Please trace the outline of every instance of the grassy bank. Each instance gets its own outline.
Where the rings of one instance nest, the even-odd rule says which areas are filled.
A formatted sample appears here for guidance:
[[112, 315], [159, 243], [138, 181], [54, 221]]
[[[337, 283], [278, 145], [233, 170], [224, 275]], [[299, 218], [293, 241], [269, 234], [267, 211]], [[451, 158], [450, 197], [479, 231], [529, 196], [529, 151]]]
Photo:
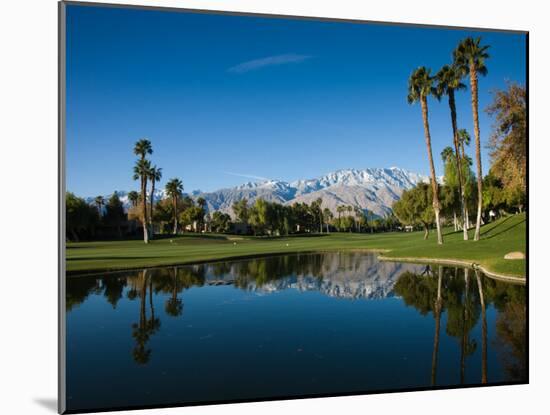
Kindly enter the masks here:
[[83, 242], [67, 244], [67, 271], [70, 273], [181, 264], [220, 259], [292, 252], [355, 249], [385, 250], [384, 256], [398, 258], [425, 258], [458, 260], [479, 264], [489, 271], [501, 274], [515, 276], [524, 276], [526, 272], [525, 260], [504, 260], [504, 255], [511, 251], [526, 251], [526, 218], [524, 214], [507, 217], [482, 227], [482, 238], [479, 242], [463, 241], [461, 232], [446, 231], [444, 246], [437, 246], [435, 234], [431, 234], [427, 241], [423, 240], [423, 232], [371, 234], [334, 233], [315, 236], [296, 236], [276, 238], [246, 237], [223, 235], [212, 235], [202, 236], [192, 234], [169, 238], [155, 240], [146, 246], [142, 241]]

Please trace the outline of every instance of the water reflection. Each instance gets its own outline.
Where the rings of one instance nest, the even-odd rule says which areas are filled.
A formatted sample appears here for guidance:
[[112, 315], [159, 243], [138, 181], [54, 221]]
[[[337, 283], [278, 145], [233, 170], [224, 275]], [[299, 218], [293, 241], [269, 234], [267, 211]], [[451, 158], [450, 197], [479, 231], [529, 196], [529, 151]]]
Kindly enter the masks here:
[[[106, 407], [132, 399], [133, 392], [145, 388], [137, 405], [165, 401], [235, 399], [310, 393], [325, 393], [465, 384], [476, 384], [526, 380], [526, 355], [527, 351], [525, 287], [497, 281], [469, 269], [378, 261], [376, 256], [359, 253], [324, 253], [277, 256], [247, 260], [112, 273], [67, 278], [67, 298], [69, 355], [69, 376], [73, 381], [73, 409], [82, 409], [86, 398], [95, 403], [101, 391], [91, 395], [86, 385], [95, 369], [98, 380], [119, 372], [125, 381], [115, 396], [105, 400]], [[221, 381], [236, 370], [249, 373], [235, 378], [235, 385], [245, 382], [249, 387], [233, 389], [224, 382], [225, 396], [212, 396], [212, 382]], [[96, 354], [112, 356], [108, 365], [92, 367], [82, 363]], [[177, 374], [193, 370], [201, 375], [184, 382]], [[283, 366], [288, 376], [277, 380], [276, 375]], [[169, 378], [172, 385], [183, 386], [170, 392]], [[134, 368], [123, 362], [130, 358]], [[173, 379], [166, 374], [173, 369]], [[135, 372], [138, 367], [148, 372]], [[262, 377], [262, 382], [250, 381]]]
[[[446, 268], [439, 266], [436, 274], [424, 271], [420, 274], [406, 272], [401, 275], [395, 285], [395, 293], [401, 296], [406, 304], [415, 308], [423, 315], [432, 313], [435, 321], [434, 338], [432, 357], [431, 385], [436, 385], [441, 318], [444, 311], [447, 315], [446, 333], [457, 340], [460, 344], [460, 385], [465, 383], [466, 359], [475, 353], [478, 346], [476, 340], [470, 338], [470, 334], [481, 320], [481, 364], [480, 383], [485, 384], [488, 378], [488, 333], [486, 309], [486, 301], [493, 303], [498, 312], [495, 343], [500, 351], [500, 357], [511, 379], [520, 380], [526, 377], [526, 319], [525, 286], [501, 282], [485, 277], [477, 270], [454, 268]], [[471, 282], [473, 273], [475, 286]]]

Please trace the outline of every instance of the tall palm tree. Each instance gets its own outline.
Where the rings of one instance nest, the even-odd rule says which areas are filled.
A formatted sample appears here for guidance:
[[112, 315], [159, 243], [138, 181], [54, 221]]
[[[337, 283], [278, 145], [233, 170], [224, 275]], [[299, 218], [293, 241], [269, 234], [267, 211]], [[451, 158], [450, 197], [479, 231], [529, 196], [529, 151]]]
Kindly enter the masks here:
[[426, 144], [430, 168], [433, 199], [432, 203], [434, 211], [437, 231], [438, 244], [443, 244], [443, 240], [440, 221], [440, 211], [441, 207], [438, 194], [438, 184], [436, 178], [432, 152], [431, 139], [428, 117], [428, 103], [427, 98], [431, 95], [437, 95], [434, 86], [433, 88], [434, 79], [430, 74], [430, 70], [424, 67], [420, 67], [413, 72], [409, 78], [408, 93], [407, 99], [409, 104], [420, 102], [421, 106]]
[[462, 78], [460, 70], [454, 65], [444, 65], [436, 75], [437, 83], [436, 89], [438, 98], [447, 94], [450, 112], [453, 135], [453, 140], [455, 151], [455, 158], [458, 180], [460, 199], [461, 216], [463, 227], [463, 239], [468, 241], [468, 230], [466, 226], [464, 185], [462, 175], [462, 167], [461, 156], [459, 150], [459, 143], [456, 108], [455, 95], [455, 91], [467, 88], [461, 81]]
[[453, 53], [454, 61], [456, 65], [464, 76], [468, 75], [470, 80], [472, 113], [473, 117], [475, 142], [476, 150], [477, 177], [478, 197], [478, 204], [476, 226], [474, 240], [478, 241], [480, 237], [480, 233], [482, 206], [482, 182], [483, 178], [482, 173], [481, 155], [480, 134], [478, 110], [478, 74], [484, 76], [488, 73], [487, 68], [484, 61], [490, 57], [487, 51], [490, 46], [481, 46], [481, 37], [475, 38], [469, 37], [461, 41]]
[[153, 225], [154, 197], [155, 187], [155, 183], [160, 181], [162, 177], [162, 168], [158, 168], [156, 165], [152, 166], [149, 172], [148, 178], [151, 183], [150, 202], [150, 219], [149, 217], [151, 237], [155, 236], [154, 235]]
[[178, 206], [178, 199], [181, 195], [183, 191], [183, 184], [181, 180], [177, 178], [173, 178], [168, 181], [165, 188], [167, 195], [172, 198], [173, 206], [174, 224], [174, 228], [173, 233], [177, 235], [178, 223], [178, 214], [177, 210]]
[[102, 214], [102, 206], [106, 205], [105, 204], [105, 201], [103, 196], [97, 196], [96, 198], [95, 196], [94, 203], [96, 204], [98, 211], [98, 215], [101, 220]]
[[[465, 147], [470, 145], [471, 139], [470, 135], [466, 129], [459, 129], [458, 134], [459, 144], [461, 153], [461, 157], [462, 163], [466, 163], [467, 157], [466, 159]], [[464, 205], [465, 213], [465, 219], [467, 228], [470, 228], [469, 212], [467, 200], [465, 200], [465, 207]], [[462, 189], [466, 192], [467, 181], [464, 176], [464, 189]]]
[[138, 192], [134, 191], [130, 191], [127, 196], [128, 196], [128, 199], [131, 203], [132, 207], [136, 207], [139, 199], [139, 195]]
[[150, 162], [146, 160], [146, 155], [153, 153], [151, 142], [147, 139], [144, 138], [139, 140], [135, 143], [133, 151], [139, 158], [134, 167], [134, 180], [140, 180], [142, 209], [142, 218], [144, 237], [144, 243], [149, 243], [149, 238], [147, 226], [147, 204], [146, 200], [147, 190], [147, 181], [150, 169]]
[[140, 180], [140, 186], [141, 192], [140, 196], [142, 205], [141, 208], [144, 239], [144, 243], [148, 244], [149, 240], [147, 222], [147, 178], [149, 174], [151, 168], [150, 161], [143, 158], [141, 158], [136, 161], [134, 168], [133, 180]]

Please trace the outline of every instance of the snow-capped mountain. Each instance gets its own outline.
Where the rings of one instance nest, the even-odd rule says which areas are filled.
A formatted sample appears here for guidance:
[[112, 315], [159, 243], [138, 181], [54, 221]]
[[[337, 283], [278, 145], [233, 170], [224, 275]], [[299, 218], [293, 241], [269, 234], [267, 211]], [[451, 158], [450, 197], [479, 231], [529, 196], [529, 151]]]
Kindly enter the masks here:
[[321, 197], [323, 201], [322, 208], [328, 207], [335, 213], [337, 205], [349, 205], [367, 209], [377, 215], [382, 216], [390, 211], [393, 203], [398, 200], [404, 190], [409, 189], [419, 182], [428, 181], [428, 177], [399, 168], [385, 168], [349, 169], [339, 170], [317, 178], [287, 182], [275, 180], [271, 180], [260, 182], [249, 182], [239, 186], [198, 195], [205, 199], [210, 210], [220, 210], [233, 215], [231, 207], [234, 202], [245, 198], [252, 202], [258, 198], [262, 198], [268, 201], [289, 204], [296, 202], [309, 202]]
[[[323, 199], [322, 208], [328, 207], [334, 214], [338, 205], [349, 205], [368, 210], [376, 215], [382, 216], [390, 212], [392, 204], [400, 197], [403, 191], [411, 188], [419, 182], [429, 182], [428, 177], [396, 167], [389, 168], [342, 169], [317, 178], [296, 180], [292, 182], [288, 182], [277, 180], [271, 180], [256, 182], [248, 182], [232, 188], [226, 188], [211, 192], [194, 191], [187, 195], [195, 199], [202, 196], [206, 201], [209, 212], [218, 210], [233, 215], [232, 207], [233, 203], [246, 198], [252, 204], [257, 198], [262, 198], [267, 201], [285, 204], [291, 204], [295, 202], [304, 202], [309, 203], [318, 198]], [[118, 194], [125, 207], [129, 207], [128, 192], [119, 190]], [[155, 189], [155, 199], [159, 200], [166, 196], [163, 188]], [[95, 198], [91, 197], [86, 200], [92, 204]], [[105, 202], [110, 197], [106, 195]]]

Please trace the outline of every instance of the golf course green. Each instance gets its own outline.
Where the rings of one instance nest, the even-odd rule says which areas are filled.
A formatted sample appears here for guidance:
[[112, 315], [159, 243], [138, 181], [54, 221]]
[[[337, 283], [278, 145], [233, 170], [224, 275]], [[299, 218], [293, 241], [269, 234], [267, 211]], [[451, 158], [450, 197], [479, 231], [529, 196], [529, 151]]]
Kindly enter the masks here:
[[431, 233], [428, 240], [423, 240], [423, 232], [401, 232], [366, 234], [348, 233], [313, 234], [284, 237], [262, 237], [210, 234], [201, 235], [192, 233], [156, 239], [145, 245], [142, 240], [87, 242], [67, 242], [66, 257], [66, 267], [68, 275], [114, 270], [184, 264], [225, 259], [284, 253], [348, 250], [369, 250], [382, 252], [386, 259], [450, 260], [479, 265], [489, 272], [505, 276], [526, 277], [526, 259], [512, 260], [503, 259], [505, 254], [514, 251], [526, 252], [526, 214], [520, 214], [505, 217], [482, 227], [481, 241], [463, 241], [462, 232], [455, 232], [448, 227], [445, 231], [443, 245], [437, 245], [435, 234]]

